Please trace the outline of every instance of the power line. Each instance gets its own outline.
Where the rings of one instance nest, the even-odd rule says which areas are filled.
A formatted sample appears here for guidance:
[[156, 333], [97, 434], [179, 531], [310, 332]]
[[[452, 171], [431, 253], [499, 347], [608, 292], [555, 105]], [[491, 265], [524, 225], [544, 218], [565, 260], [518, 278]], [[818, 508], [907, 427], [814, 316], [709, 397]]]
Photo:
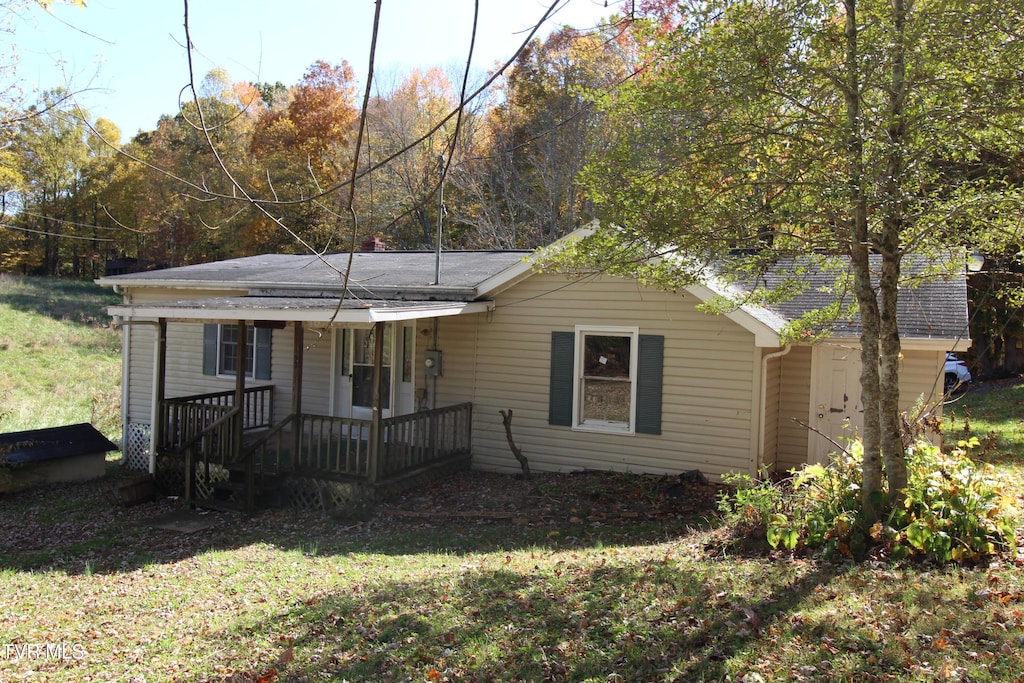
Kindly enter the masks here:
[[7, 223], [0, 223], [0, 226], [11, 230], [54, 237], [64, 239], [69, 239], [98, 242], [115, 242], [118, 241], [112, 238], [89, 237], [70, 235], [38, 230], [11, 225]]

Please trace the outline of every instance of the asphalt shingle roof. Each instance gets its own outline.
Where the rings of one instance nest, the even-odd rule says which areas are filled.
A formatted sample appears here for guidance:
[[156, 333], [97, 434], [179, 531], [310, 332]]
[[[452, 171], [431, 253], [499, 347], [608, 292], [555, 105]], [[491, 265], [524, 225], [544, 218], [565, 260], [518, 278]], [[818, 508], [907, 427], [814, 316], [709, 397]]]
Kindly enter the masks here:
[[[968, 336], [968, 320], [966, 280], [963, 276], [953, 277], [924, 274], [930, 262], [922, 257], [908, 256], [903, 260], [902, 275], [907, 283], [899, 288], [897, 312], [901, 336], [923, 338], [956, 338]], [[786, 301], [775, 304], [770, 307], [786, 319], [796, 319], [809, 312], [823, 308], [834, 301], [836, 295], [828, 289], [836, 283], [838, 270], [813, 269], [802, 276], [809, 285], [802, 294]], [[769, 286], [776, 285], [807, 263], [797, 260], [788, 260], [780, 263], [764, 280]], [[835, 321], [834, 332], [837, 336], [859, 336], [862, 330], [860, 315]], [[872, 256], [874, 271], [878, 272], [879, 257]], [[854, 294], [850, 292], [845, 295], [846, 302], [855, 300]]]
[[[336, 296], [340, 290], [349, 256], [345, 253], [324, 256], [272, 254], [103, 278], [101, 283], [215, 288], [246, 288], [249, 293], [248, 304], [282, 307], [282, 297], [293, 298], [284, 308], [310, 308], [312, 299]], [[436, 261], [435, 252], [358, 252], [353, 255], [349, 298], [378, 305], [386, 301], [471, 301], [480, 296], [479, 285], [523, 261], [530, 253], [525, 251], [448, 251], [441, 254], [440, 285], [434, 285]], [[916, 277], [917, 285], [900, 288], [898, 315], [902, 337], [954, 339], [967, 336], [968, 323], [965, 278]], [[778, 332], [786, 322], [832, 303], [835, 295], [827, 288], [835, 283], [837, 270], [806, 269], [803, 277], [809, 285], [803, 293], [790, 300], [770, 306], [743, 306], [744, 312]], [[809, 262], [804, 259], [781, 260], [763, 280], [769, 286], [777, 285]], [[859, 315], [836, 321], [833, 330], [836, 336], [859, 336], [861, 329]], [[909, 256], [904, 259], [904, 275], [921, 274], [929, 262], [922, 258]], [[258, 297], [278, 297], [272, 302], [261, 301]], [[188, 306], [186, 302], [175, 302], [175, 307]]]
[[[194, 265], [103, 278], [103, 283], [178, 283], [183, 286], [221, 283], [253, 289], [298, 288], [336, 292], [340, 290], [349, 255], [345, 253], [319, 257], [308, 255], [267, 254]], [[385, 252], [358, 252], [353, 255], [349, 286], [353, 293], [427, 288], [431, 287], [435, 277], [436, 258], [433, 252]], [[527, 256], [529, 252], [509, 251], [446, 251], [441, 254], [440, 286], [444, 288], [474, 290], [477, 285], [517, 263]]]

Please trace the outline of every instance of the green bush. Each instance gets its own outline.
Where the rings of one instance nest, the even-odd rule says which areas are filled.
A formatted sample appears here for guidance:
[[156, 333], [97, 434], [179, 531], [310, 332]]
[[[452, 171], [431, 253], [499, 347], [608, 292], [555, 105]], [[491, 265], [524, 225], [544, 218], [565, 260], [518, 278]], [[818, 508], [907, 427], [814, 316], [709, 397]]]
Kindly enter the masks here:
[[855, 441], [846, 453], [834, 455], [828, 465], [815, 464], [791, 471], [791, 478], [779, 483], [736, 475], [726, 479], [737, 488], [718, 502], [725, 521], [739, 533], [763, 533], [771, 547], [796, 550], [802, 547], [859, 558], [871, 551], [897, 559], [915, 556], [943, 562], [973, 562], [1015, 547], [1012, 499], [987, 465], [980, 467], [967, 457], [966, 450], [977, 445], [976, 438], [947, 454], [925, 440], [914, 443], [907, 451], [908, 484], [900, 504], [892, 508], [885, 520], [869, 525], [863, 516], [861, 501], [861, 444]]
[[772, 519], [786, 508], [787, 495], [785, 490], [765, 479], [756, 479], [750, 475], [735, 473], [727, 473], [722, 476], [723, 482], [733, 487], [730, 493], [718, 496], [717, 506], [725, 523], [741, 536], [760, 536], [766, 532]]
[[890, 526], [894, 531], [888, 534], [894, 554], [928, 554], [941, 562], [956, 561], [973, 561], [1015, 547], [1015, 529], [1012, 498], [993, 474], [991, 465], [979, 466], [966, 457], [966, 449], [980, 445], [975, 437], [968, 442], [960, 442], [957, 449], [949, 454], [926, 442], [917, 442], [908, 453], [909, 482], [903, 504], [890, 515]]

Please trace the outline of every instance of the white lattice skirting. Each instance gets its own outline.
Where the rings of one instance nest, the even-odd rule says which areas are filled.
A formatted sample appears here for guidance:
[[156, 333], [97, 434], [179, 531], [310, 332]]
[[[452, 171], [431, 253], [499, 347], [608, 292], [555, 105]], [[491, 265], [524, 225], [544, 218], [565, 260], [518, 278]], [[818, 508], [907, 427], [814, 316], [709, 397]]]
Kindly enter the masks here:
[[127, 430], [127, 440], [123, 448], [123, 454], [126, 468], [136, 470], [149, 471], [150, 455], [151, 425], [139, 423], [129, 423]]

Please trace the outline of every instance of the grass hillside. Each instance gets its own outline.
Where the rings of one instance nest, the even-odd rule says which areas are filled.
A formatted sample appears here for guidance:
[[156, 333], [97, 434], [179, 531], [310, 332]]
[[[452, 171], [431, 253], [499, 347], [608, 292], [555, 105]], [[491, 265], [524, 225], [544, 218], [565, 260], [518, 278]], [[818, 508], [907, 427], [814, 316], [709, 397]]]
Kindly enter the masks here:
[[104, 308], [121, 300], [110, 291], [89, 282], [15, 276], [0, 274], [0, 432], [18, 431], [89, 421], [110, 438], [120, 437], [121, 332], [112, 327]]

